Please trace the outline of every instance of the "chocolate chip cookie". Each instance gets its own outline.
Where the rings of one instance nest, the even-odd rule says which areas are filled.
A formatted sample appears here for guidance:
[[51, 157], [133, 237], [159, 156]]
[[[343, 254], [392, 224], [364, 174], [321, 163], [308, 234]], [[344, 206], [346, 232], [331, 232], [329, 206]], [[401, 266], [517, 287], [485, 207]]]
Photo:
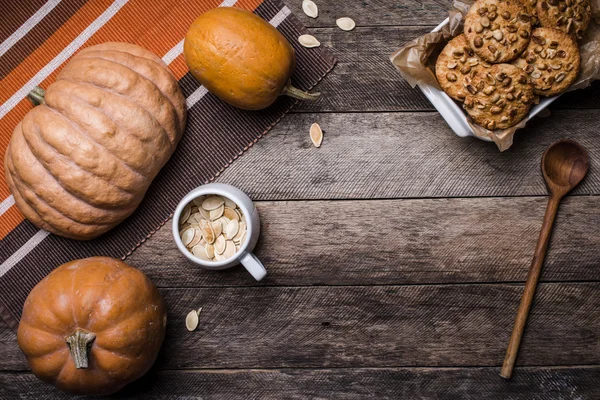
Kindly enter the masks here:
[[501, 63], [513, 60], [524, 50], [529, 42], [532, 28], [531, 17], [517, 0], [477, 0], [471, 7], [465, 19], [464, 32], [471, 48], [483, 59], [491, 63]]
[[538, 17], [543, 27], [554, 28], [562, 31], [581, 40], [591, 20], [591, 7], [590, 0], [538, 0], [536, 7], [537, 11]]
[[491, 65], [479, 58], [469, 46], [465, 36], [462, 34], [449, 41], [437, 58], [435, 70], [438, 81], [442, 89], [451, 97], [459, 101], [464, 101], [467, 93], [466, 85], [470, 83]]
[[535, 28], [532, 34], [532, 39], [527, 48], [513, 64], [520, 68], [529, 75], [534, 86], [534, 93], [546, 97], [560, 94], [572, 84], [578, 75], [580, 67], [580, 55], [578, 46], [572, 37], [561, 31], [551, 28]]
[[472, 84], [467, 87], [469, 93], [466, 97], [463, 106], [474, 121], [481, 126], [490, 130], [499, 129], [505, 129], [516, 124], [526, 116], [531, 106], [537, 99], [533, 92], [533, 87], [527, 74], [522, 70], [510, 64], [497, 64], [490, 67], [476, 84]]

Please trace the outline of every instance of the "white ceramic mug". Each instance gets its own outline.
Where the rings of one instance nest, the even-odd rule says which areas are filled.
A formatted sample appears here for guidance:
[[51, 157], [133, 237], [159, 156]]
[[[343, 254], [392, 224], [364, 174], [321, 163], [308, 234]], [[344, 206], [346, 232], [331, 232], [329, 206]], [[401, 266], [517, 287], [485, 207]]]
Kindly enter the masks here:
[[[178, 248], [188, 259], [206, 269], [213, 270], [221, 270], [226, 269], [241, 263], [258, 282], [265, 277], [267, 272], [263, 265], [252, 252], [258, 240], [260, 231], [260, 225], [258, 212], [250, 198], [240, 190], [230, 185], [217, 183], [206, 184], [193, 190], [184, 197], [178, 205], [174, 213], [172, 224], [172, 230], [174, 238]], [[245, 241], [240, 245], [240, 249], [232, 258], [222, 261], [209, 261], [203, 260], [193, 255], [183, 244], [180, 235], [179, 220], [184, 207], [194, 199], [203, 195], [218, 195], [227, 198], [236, 203], [246, 218], [247, 231]]]

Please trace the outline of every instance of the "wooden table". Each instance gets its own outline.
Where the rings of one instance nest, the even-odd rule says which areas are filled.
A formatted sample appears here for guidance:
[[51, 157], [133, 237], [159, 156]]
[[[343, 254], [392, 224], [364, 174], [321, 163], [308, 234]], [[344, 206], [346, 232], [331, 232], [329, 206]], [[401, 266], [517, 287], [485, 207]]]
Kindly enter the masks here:
[[[220, 273], [197, 270], [174, 248], [169, 225], [161, 229], [127, 260], [142, 269], [160, 287], [169, 307], [169, 327], [159, 359], [150, 374], [121, 393], [121, 397], [168, 399], [287, 399], [322, 398], [351, 399], [600, 399], [600, 175], [596, 169], [600, 158], [600, 85], [564, 96], [551, 107], [552, 116], [534, 121], [517, 136], [513, 148], [502, 154], [490, 143], [455, 136], [423, 95], [400, 79], [387, 58], [398, 46], [428, 31], [444, 18], [451, 1], [396, 1], [386, 0], [320, 1], [320, 18], [313, 20], [300, 13], [301, 0], [285, 1], [340, 62], [317, 88], [324, 94], [318, 102], [300, 104], [267, 135], [216, 180], [239, 186], [255, 199], [262, 218], [262, 236], [256, 252], [270, 273], [258, 284], [240, 267]], [[547, 201], [539, 166], [542, 152], [550, 143], [565, 136], [586, 145], [592, 160], [588, 177], [562, 205], [512, 381], [505, 381], [498, 375]], [[32, 377], [16, 343], [15, 334], [0, 322], [0, 396], [34, 399], [57, 398], [59, 392]], [[318, 120], [326, 135], [321, 149], [312, 148], [308, 135], [308, 126]], [[183, 320], [189, 310], [203, 306], [199, 330], [189, 333]], [[359, 26], [351, 33], [335, 28], [336, 17], [352, 16]]]

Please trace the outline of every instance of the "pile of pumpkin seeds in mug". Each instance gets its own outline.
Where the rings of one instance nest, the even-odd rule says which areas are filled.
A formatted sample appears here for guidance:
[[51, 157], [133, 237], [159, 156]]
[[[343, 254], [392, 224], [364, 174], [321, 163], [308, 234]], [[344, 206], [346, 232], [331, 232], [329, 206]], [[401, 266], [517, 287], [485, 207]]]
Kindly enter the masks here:
[[223, 261], [231, 258], [238, 252], [246, 236], [247, 226], [245, 217], [241, 210], [234, 202], [227, 198], [215, 195], [201, 196], [186, 205], [182, 211], [180, 219], [180, 237], [185, 247], [195, 256], [206, 261]]

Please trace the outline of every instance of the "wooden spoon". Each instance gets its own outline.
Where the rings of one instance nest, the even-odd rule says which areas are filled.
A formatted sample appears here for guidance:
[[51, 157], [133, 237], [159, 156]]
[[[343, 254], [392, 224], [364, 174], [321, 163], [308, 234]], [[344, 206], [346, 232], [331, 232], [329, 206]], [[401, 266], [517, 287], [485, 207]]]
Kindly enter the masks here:
[[542, 158], [541, 167], [550, 195], [540, 234], [517, 314], [500, 375], [507, 380], [511, 377], [523, 332], [531, 306], [550, 238], [553, 225], [560, 202], [565, 195], [580, 183], [587, 173], [589, 165], [588, 154], [582, 146], [571, 140], [561, 140], [552, 144], [545, 152]]

